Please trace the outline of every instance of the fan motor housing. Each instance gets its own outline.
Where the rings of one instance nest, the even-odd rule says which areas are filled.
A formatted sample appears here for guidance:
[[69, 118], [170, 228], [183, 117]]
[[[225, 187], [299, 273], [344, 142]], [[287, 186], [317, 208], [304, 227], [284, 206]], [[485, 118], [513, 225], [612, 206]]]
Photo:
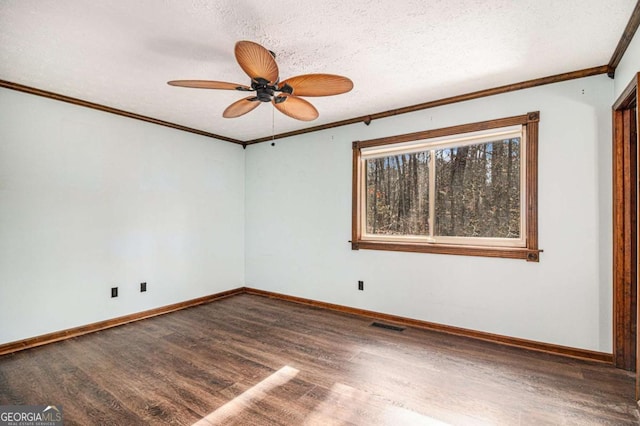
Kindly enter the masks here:
[[261, 78], [257, 78], [251, 83], [251, 87], [256, 91], [256, 97], [259, 101], [264, 102], [270, 102], [274, 94], [275, 90], [277, 90], [276, 86], [270, 85], [268, 80]]

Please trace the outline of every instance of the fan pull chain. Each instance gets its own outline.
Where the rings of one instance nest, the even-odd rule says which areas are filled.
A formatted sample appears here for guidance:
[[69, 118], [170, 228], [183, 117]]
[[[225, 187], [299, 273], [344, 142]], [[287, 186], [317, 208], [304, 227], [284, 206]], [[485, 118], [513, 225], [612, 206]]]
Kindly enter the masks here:
[[275, 144], [274, 140], [275, 138], [275, 108], [272, 108], [272, 144], [270, 145], [274, 146]]

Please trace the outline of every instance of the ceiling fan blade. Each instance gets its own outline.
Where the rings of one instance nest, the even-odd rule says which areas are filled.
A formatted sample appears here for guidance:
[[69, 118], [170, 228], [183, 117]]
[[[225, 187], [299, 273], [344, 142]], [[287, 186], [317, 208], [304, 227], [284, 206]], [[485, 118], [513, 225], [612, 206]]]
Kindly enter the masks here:
[[282, 89], [286, 84], [293, 88], [293, 94], [297, 96], [328, 96], [340, 94], [350, 91], [353, 87], [353, 82], [349, 79], [342, 76], [330, 74], [306, 74], [293, 77], [285, 80], [278, 85], [278, 89]]
[[244, 98], [237, 101], [228, 106], [223, 113], [223, 118], [235, 118], [243, 115], [251, 111], [259, 106], [262, 103], [253, 96], [249, 96], [251, 97]]
[[174, 86], [194, 88], [214, 89], [231, 90], [246, 90], [248, 91], [253, 90], [249, 87], [241, 84], [226, 82], [203, 80], [174, 80], [167, 83], [168, 84]]
[[[312, 104], [305, 100], [296, 96], [282, 93], [272, 99], [272, 102], [276, 109], [277, 109], [284, 114], [298, 120], [309, 121], [316, 119], [320, 114]], [[285, 98], [284, 100], [280, 101], [281, 98]]]
[[256, 43], [248, 41], [238, 41], [235, 46], [235, 53], [236, 59], [240, 66], [253, 80], [257, 81], [258, 78], [262, 78], [273, 84], [278, 80], [279, 72], [278, 67], [271, 53], [264, 47]]

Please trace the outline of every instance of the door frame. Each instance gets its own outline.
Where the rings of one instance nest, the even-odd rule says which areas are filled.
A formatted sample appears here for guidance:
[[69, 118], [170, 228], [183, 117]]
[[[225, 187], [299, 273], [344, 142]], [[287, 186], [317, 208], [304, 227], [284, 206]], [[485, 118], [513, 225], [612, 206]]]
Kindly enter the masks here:
[[640, 342], [638, 334], [640, 316], [638, 298], [638, 227], [637, 223], [640, 211], [638, 203], [638, 135], [637, 129], [638, 119], [638, 88], [640, 80], [640, 73], [637, 73], [613, 106], [613, 250], [613, 356], [616, 367], [636, 372], [636, 400], [640, 400], [640, 379], [639, 356]]

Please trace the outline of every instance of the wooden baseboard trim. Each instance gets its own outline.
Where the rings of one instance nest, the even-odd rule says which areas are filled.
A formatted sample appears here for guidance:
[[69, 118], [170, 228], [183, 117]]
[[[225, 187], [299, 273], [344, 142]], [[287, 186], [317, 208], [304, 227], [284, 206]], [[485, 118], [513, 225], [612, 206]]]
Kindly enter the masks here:
[[86, 334], [157, 316], [208, 303], [242, 293], [246, 290], [242, 287], [210, 295], [144, 311], [90, 324], [34, 337], [21, 340], [0, 345], [0, 355], [3, 355], [51, 343], [72, 338]]
[[419, 320], [340, 305], [292, 296], [251, 288], [243, 288], [244, 293], [256, 295], [303, 304], [370, 318], [392, 322], [399, 325], [408, 326], [486, 341], [508, 346], [572, 358], [611, 364], [614, 362], [612, 354], [540, 342], [467, 329]]
[[8, 343], [0, 345], [0, 355], [3, 355], [59, 341], [149, 318], [208, 303], [225, 298], [240, 294], [250, 294], [297, 303], [390, 322], [397, 324], [481, 340], [514, 347], [567, 357], [603, 363], [613, 364], [613, 354], [606, 353], [551, 344], [489, 333], [435, 323], [335, 304], [246, 287], [242, 287], [153, 309], [112, 319]]

